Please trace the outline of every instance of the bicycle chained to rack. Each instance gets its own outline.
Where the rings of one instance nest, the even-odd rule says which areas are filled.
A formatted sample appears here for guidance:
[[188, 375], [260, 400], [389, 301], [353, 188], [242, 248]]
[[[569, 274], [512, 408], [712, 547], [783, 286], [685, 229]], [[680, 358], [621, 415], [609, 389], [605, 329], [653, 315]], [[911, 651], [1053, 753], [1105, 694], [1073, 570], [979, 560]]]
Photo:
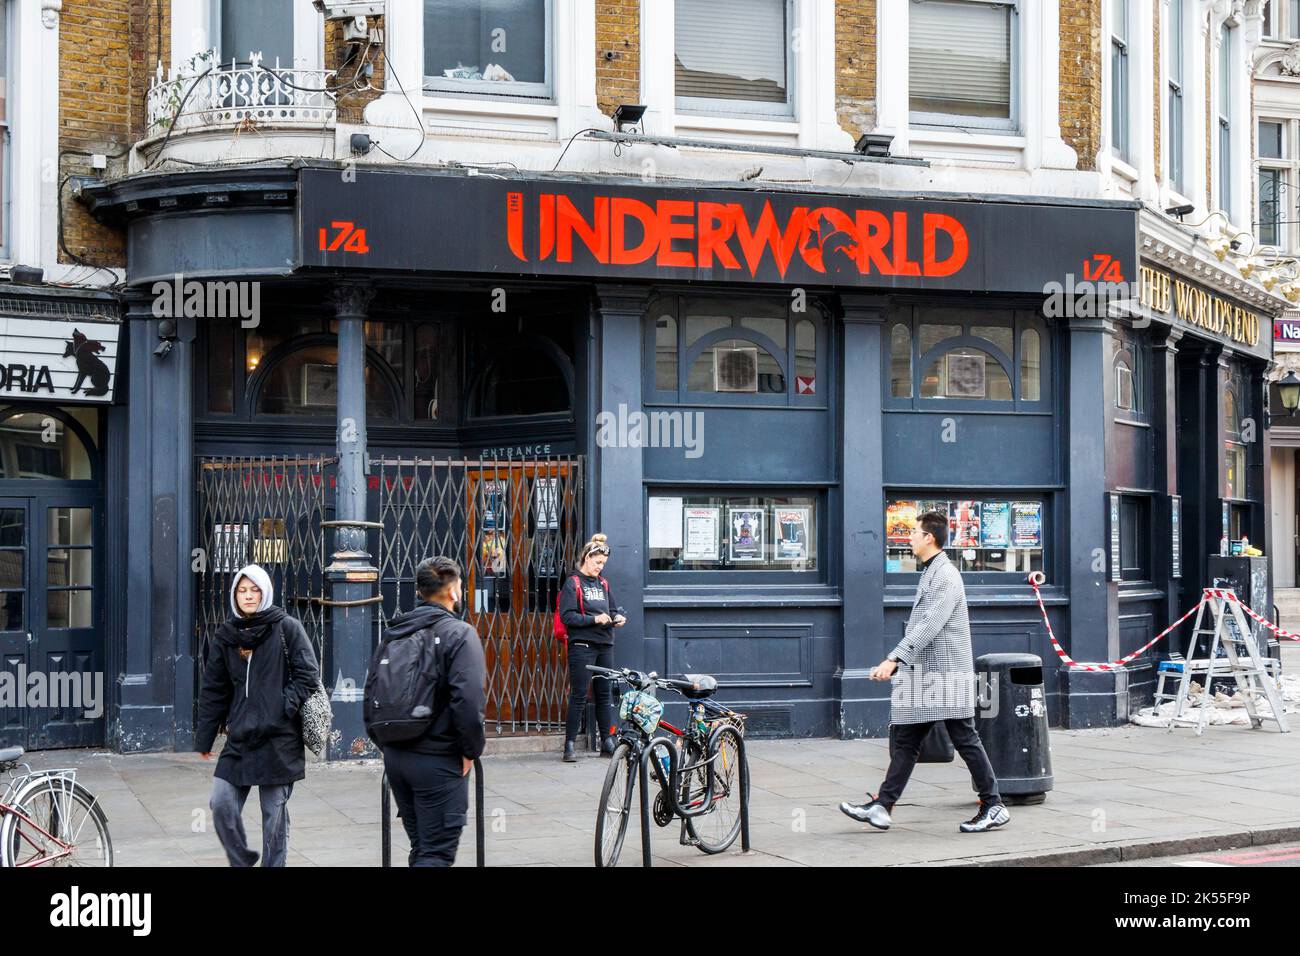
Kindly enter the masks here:
[[[13, 773], [0, 790], [0, 867], [76, 866], [87, 867], [112, 867], [113, 851], [105, 814], [96, 797], [76, 781], [76, 769], [33, 771], [29, 765], [19, 763], [24, 754], [22, 747], [0, 748], [0, 778]], [[21, 766], [25, 772], [15, 773]]]
[[[587, 670], [630, 686], [620, 699], [619, 714], [622, 723], [601, 794], [596, 823], [595, 862], [598, 867], [615, 866], [624, 841], [631, 812], [634, 786], [645, 752], [651, 751], [650, 767], [659, 785], [653, 804], [653, 819], [660, 828], [681, 820], [681, 845], [695, 846], [707, 855], [725, 852], [740, 835], [748, 770], [743, 741], [744, 717], [712, 699], [717, 689], [717, 679], [706, 675], [684, 675], [684, 679], [664, 678], [626, 668], [606, 668], [589, 665]], [[690, 710], [686, 726], [680, 729], [662, 719], [663, 705], [654, 694], [659, 689], [675, 691], [689, 700]]]

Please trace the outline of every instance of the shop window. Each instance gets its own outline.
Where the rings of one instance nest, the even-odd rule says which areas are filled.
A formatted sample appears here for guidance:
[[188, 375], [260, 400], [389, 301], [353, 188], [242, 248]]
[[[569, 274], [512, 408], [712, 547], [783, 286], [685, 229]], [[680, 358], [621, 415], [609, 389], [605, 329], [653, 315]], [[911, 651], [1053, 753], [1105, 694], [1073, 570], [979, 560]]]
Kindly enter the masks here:
[[1238, 412], [1235, 391], [1230, 388], [1224, 394], [1225, 431], [1231, 436], [1238, 436], [1240, 432], [1240, 420]]
[[1121, 498], [1120, 517], [1120, 559], [1122, 580], [1151, 580], [1150, 550], [1150, 509], [1148, 499], [1125, 495]]
[[1013, 89], [1015, 73], [1016, 3], [991, 0], [926, 0], [909, 4], [909, 80], [911, 123], [918, 125], [1013, 128], [1015, 120]]
[[1248, 497], [1246, 484], [1247, 468], [1246, 446], [1238, 442], [1226, 441], [1225, 446], [1226, 460], [1225, 464], [1226, 474], [1226, 497], [1234, 499], [1243, 499]]
[[1031, 329], [1026, 329], [1021, 333], [1020, 377], [1021, 399], [1028, 401], [1039, 401], [1041, 397], [1040, 385], [1041, 377], [1040, 337], [1038, 331]]
[[[255, 407], [258, 414], [334, 417], [337, 406], [338, 351], [335, 345], [316, 345], [298, 349], [278, 361], [262, 381]], [[367, 419], [393, 419], [396, 415], [396, 405], [392, 392], [380, 371], [371, 363], [367, 363], [365, 370]]]
[[655, 352], [655, 386], [658, 391], [676, 391], [678, 386], [678, 331], [676, 318], [665, 314], [656, 320]]
[[206, 382], [208, 411], [217, 414], [229, 414], [234, 412], [235, 367], [234, 362], [234, 330], [230, 325], [214, 321], [207, 324], [207, 373]]
[[791, 114], [788, 0], [675, 0], [675, 30], [674, 53], [676, 106], [684, 111], [763, 113], [781, 115]]
[[[92, 463], [93, 448], [87, 448], [75, 432], [61, 420], [47, 413], [37, 412], [23, 412], [0, 417], [0, 479], [42, 479], [89, 480], [94, 477]], [[98, 431], [93, 426], [97, 419], [97, 409], [77, 409], [75, 413], [79, 423], [89, 421], [92, 427], [87, 429], [93, 442]]]
[[[772, 396], [785, 396], [780, 402], [815, 401], [820, 394], [818, 378], [818, 323], [807, 315], [792, 314], [788, 300], [750, 297], [729, 301], [703, 296], [682, 297], [665, 296], [654, 311], [654, 326], [647, 323], [645, 345], [648, 355], [653, 348], [653, 370], [646, 364], [646, 376], [653, 376], [655, 393], [675, 392], [682, 401], [690, 396], [713, 395], [724, 401], [744, 401], [746, 394], [770, 403]], [[679, 380], [677, 369], [684, 353], [685, 359], [684, 380]]]
[[960, 500], [945, 497], [940, 499], [920, 498], [895, 498], [886, 502], [886, 573], [908, 573], [918, 571], [918, 563], [910, 548], [910, 536], [921, 513], [935, 511], [948, 517], [948, 538], [944, 550], [962, 572], [982, 572], [1023, 573], [1043, 569], [1044, 539], [1044, 504], [1041, 500], [1027, 499]]
[[[903, 308], [889, 332], [889, 394], [894, 406], [914, 404], [918, 409], [931, 402], [1042, 402], [1045, 371], [1042, 360], [1046, 331], [1032, 313], [1022, 311], [943, 308]], [[913, 385], [914, 370], [919, 384]]]
[[962, 399], [1011, 401], [1013, 397], [1010, 376], [1001, 363], [990, 353], [968, 346], [958, 346], [934, 360], [921, 378], [921, 398], [938, 399]]
[[798, 322], [795, 329], [795, 358], [796, 394], [815, 394], [817, 349], [816, 336], [816, 326], [810, 321], [805, 319]]
[[1133, 370], [1125, 360], [1117, 359], [1115, 363], [1115, 404], [1117, 408], [1130, 411], [1136, 409], [1136, 393]]
[[426, 91], [546, 98], [551, 96], [552, 60], [551, 50], [552, 0], [424, 0], [424, 67]]
[[692, 365], [688, 377], [687, 389], [693, 392], [781, 394], [786, 392], [786, 384], [779, 362], [770, 352], [753, 341], [736, 338], [715, 343], [702, 351]]
[[0, 512], [0, 631], [20, 631], [26, 629], [24, 611], [26, 584], [26, 510], [22, 508], [2, 508]]
[[414, 333], [414, 385], [415, 419], [435, 422], [439, 420], [439, 387], [441, 375], [441, 356], [439, 346], [441, 328], [436, 322], [422, 322], [416, 325]]
[[476, 417], [526, 416], [567, 412], [571, 406], [570, 391], [563, 372], [551, 356], [535, 349], [516, 348], [494, 358], [487, 367], [474, 395], [471, 414]]
[[890, 367], [891, 395], [900, 398], [912, 398], [912, 339], [910, 327], [896, 323], [891, 331], [890, 346]]
[[818, 541], [817, 534], [817, 496], [737, 495], [694, 493], [685, 495], [650, 495], [647, 520], [648, 564], [649, 571], [749, 571], [778, 570], [808, 572], [817, 570]]

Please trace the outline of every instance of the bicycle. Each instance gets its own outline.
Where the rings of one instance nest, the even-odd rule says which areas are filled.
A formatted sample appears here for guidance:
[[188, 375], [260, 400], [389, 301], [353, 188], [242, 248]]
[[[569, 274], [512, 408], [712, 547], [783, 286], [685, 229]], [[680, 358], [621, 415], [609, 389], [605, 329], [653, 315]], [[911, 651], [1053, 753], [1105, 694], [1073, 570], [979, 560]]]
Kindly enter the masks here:
[[[626, 835], [636, 777], [647, 748], [653, 754], [649, 764], [660, 787], [653, 803], [653, 820], [662, 829], [678, 818], [682, 821], [681, 845], [695, 846], [706, 854], [718, 854], [729, 848], [740, 834], [742, 789], [748, 784], [748, 768], [743, 745], [744, 717], [711, 699], [718, 686], [715, 678], [705, 675], [684, 675], [683, 679], [664, 678], [626, 668], [612, 669], [589, 665], [587, 669], [630, 686], [620, 699], [619, 714], [623, 721], [603, 786], [596, 820], [595, 859], [596, 867], [615, 867]], [[690, 701], [690, 717], [684, 730], [662, 719], [663, 704], [654, 696], [659, 688], [678, 692]], [[671, 736], [655, 733], [665, 729]]]
[[22, 747], [0, 748], [0, 776], [10, 773], [22, 765], [27, 771], [11, 778], [0, 793], [0, 867], [75, 866], [112, 867], [113, 851], [105, 815], [96, 797], [75, 780], [77, 771], [70, 769], [33, 772], [28, 765], [19, 763], [24, 753]]

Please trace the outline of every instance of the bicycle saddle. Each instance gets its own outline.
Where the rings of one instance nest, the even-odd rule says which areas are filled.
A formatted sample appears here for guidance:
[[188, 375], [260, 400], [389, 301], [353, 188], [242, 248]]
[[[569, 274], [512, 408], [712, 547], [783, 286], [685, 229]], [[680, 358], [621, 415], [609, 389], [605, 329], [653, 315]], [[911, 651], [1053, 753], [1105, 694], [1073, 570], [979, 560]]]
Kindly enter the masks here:
[[15, 746], [16, 747], [0, 748], [0, 764], [8, 763], [16, 761], [22, 757], [24, 753], [24, 748]]
[[718, 686], [716, 678], [708, 675], [690, 674], [684, 674], [682, 679], [673, 679], [670, 683], [688, 699], [703, 699], [711, 697], [716, 691]]

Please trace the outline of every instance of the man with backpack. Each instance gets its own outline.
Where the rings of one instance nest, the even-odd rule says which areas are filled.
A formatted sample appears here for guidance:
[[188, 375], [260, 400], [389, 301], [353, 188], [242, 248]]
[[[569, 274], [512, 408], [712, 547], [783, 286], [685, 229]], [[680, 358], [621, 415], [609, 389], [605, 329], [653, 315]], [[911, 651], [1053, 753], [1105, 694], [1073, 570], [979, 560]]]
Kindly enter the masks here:
[[453, 864], [468, 810], [468, 772], [485, 747], [484, 725], [486, 666], [482, 642], [473, 627], [452, 613], [463, 598], [460, 566], [448, 556], [423, 560], [416, 569], [417, 607], [391, 621], [375, 654], [366, 680], [364, 714], [368, 733], [383, 752], [387, 779], [410, 843], [409, 866], [445, 867]]

